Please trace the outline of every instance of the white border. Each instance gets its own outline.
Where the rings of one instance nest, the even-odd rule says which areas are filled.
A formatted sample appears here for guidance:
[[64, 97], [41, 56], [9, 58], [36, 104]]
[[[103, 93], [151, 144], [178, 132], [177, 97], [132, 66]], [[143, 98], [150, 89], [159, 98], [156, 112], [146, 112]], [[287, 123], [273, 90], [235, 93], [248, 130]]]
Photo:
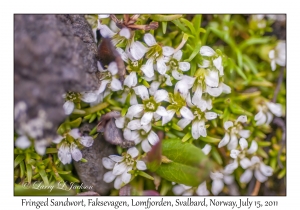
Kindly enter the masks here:
[[[0, 190], [1, 196], [0, 205], [7, 209], [17, 208], [21, 206], [21, 197], [13, 197], [13, 156], [12, 149], [6, 149], [13, 147], [12, 137], [13, 131], [13, 22], [13, 14], [18, 13], [122, 13], [126, 12], [131, 13], [212, 13], [237, 13], [287, 13], [287, 75], [287, 136], [287, 196], [281, 197], [250, 197], [251, 200], [275, 200], [279, 201], [279, 206], [273, 209], [295, 207], [291, 209], [298, 209], [299, 190], [300, 188], [298, 179], [299, 169], [299, 140], [297, 133], [299, 122], [299, 96], [298, 89], [300, 68], [298, 64], [299, 56], [299, 16], [298, 5], [291, 1], [257, 0], [246, 1], [236, 0], [226, 1], [222, 0], [192, 1], [187, 0], [183, 1], [173, 1], [151, 0], [145, 1], [133, 0], [114, 1], [108, 0], [88, 1], [86, 6], [84, 1], [59, 1], [55, 0], [49, 1], [31, 1], [16, 1], [6, 2], [1, 4], [1, 17], [0, 19], [1, 31], [0, 35], [1, 39], [1, 60], [3, 64], [0, 71], [1, 87], [1, 130], [2, 137], [1, 140], [1, 175]], [[232, 200], [245, 199], [248, 197], [218, 197], [219, 200]], [[109, 200], [116, 200], [116, 197], [102, 197], [102, 199]], [[163, 197], [169, 200], [175, 200], [177, 197]], [[33, 197], [34, 200], [46, 199], [44, 197]], [[145, 199], [147, 197], [134, 197], [135, 200]], [[65, 200], [67, 197], [57, 197], [58, 200]], [[80, 198], [71, 197], [72, 201]], [[130, 199], [122, 196], [121, 200]], [[155, 209], [162, 209], [166, 207], [158, 207]], [[31, 207], [23, 207], [29, 209], [34, 209]], [[75, 207], [69, 207], [64, 209], [70, 209]], [[26, 197], [27, 200], [32, 197]]]

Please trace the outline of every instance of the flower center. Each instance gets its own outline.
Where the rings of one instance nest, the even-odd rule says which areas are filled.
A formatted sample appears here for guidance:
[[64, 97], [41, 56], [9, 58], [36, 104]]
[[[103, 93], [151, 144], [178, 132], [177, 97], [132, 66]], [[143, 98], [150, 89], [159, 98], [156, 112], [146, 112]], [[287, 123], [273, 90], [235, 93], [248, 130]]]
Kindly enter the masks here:
[[124, 158], [124, 160], [126, 164], [126, 165], [130, 166], [134, 164], [135, 160], [131, 157], [131, 155], [127, 153]]
[[143, 104], [144, 104], [145, 109], [146, 113], [147, 111], [150, 112], [154, 112], [157, 108], [159, 105], [160, 104], [156, 103], [153, 97], [153, 96], [148, 99], [149, 100], [144, 100]]

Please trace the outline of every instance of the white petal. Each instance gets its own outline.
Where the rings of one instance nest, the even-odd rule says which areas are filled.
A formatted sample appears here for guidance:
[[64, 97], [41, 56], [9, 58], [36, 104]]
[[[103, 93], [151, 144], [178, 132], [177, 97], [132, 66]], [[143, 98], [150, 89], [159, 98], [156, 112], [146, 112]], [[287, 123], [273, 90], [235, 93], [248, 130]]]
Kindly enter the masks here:
[[115, 164], [115, 165], [113, 169], [113, 174], [117, 176], [118, 175], [120, 175], [126, 171], [127, 166], [125, 162], [123, 162], [119, 163]]
[[58, 151], [58, 156], [60, 160], [63, 164], [67, 164], [71, 163], [72, 159], [71, 153], [70, 152], [69, 147], [65, 146], [66, 145], [61, 145]]
[[254, 155], [251, 159], [251, 164], [254, 165], [258, 163], [260, 163], [260, 161], [259, 157], [255, 156]]
[[261, 163], [260, 166], [260, 171], [261, 171], [263, 175], [268, 176], [272, 176], [273, 172], [273, 169], [269, 166], [268, 166], [263, 163]]
[[273, 114], [271, 112], [267, 112], [266, 116], [267, 114], [267, 119], [266, 124], [270, 124], [272, 122], [273, 118]]
[[183, 129], [189, 124], [190, 124], [191, 120], [184, 118], [180, 120], [179, 120], [177, 124], [177, 125]]
[[111, 86], [110, 87], [112, 91], [118, 91], [123, 89], [121, 82], [117, 79], [116, 78], [112, 78]]
[[137, 161], [137, 166], [136, 164], [137, 168], [137, 169], [142, 170], [146, 170], [147, 168], [147, 167], [144, 161]]
[[199, 185], [196, 191], [196, 194], [200, 196], [206, 196], [210, 194], [208, 190], [207, 191], [206, 181], [205, 181]]
[[125, 37], [127, 39], [129, 39], [131, 35], [130, 32], [131, 31], [127, 28], [125, 27], [121, 29], [119, 33], [119, 35]]
[[240, 164], [243, 169], [249, 168], [252, 164], [251, 162], [248, 158], [244, 158], [240, 160]]
[[125, 78], [124, 82], [124, 86], [125, 85], [129, 87], [132, 87], [136, 85], [137, 80], [136, 79], [136, 72], [132, 72]]
[[71, 130], [71, 132], [70, 130], [68, 134], [70, 135], [75, 139], [81, 138], [80, 137], [80, 132], [78, 128], [75, 128]]
[[243, 115], [239, 116], [237, 120], [236, 121], [236, 122], [240, 122], [245, 123], [247, 122], [247, 116], [246, 115]]
[[30, 140], [25, 136], [21, 136], [17, 138], [15, 142], [15, 146], [21, 149], [25, 149], [29, 147], [31, 144]]
[[208, 71], [208, 73], [205, 77], [205, 81], [208, 86], [213, 87], [218, 87], [219, 85], [219, 77], [218, 72], [214, 71]]
[[228, 144], [228, 143], [230, 139], [230, 137], [228, 133], [226, 132], [224, 137], [223, 138], [220, 142], [218, 146], [218, 148], [220, 148]]
[[214, 97], [218, 97], [222, 92], [222, 88], [220, 87], [213, 88], [209, 86], [206, 86], [206, 92], [210, 94], [210, 95]]
[[218, 180], [214, 180], [212, 183], [212, 186], [211, 191], [214, 195], [218, 195], [223, 189], [224, 185], [223, 181], [219, 179], [217, 179]]
[[141, 128], [141, 123], [140, 119], [135, 119], [137, 120], [133, 120], [128, 123], [127, 127], [131, 130], [140, 130]]
[[167, 110], [167, 115], [163, 116], [162, 119], [162, 125], [164, 125], [170, 121], [173, 117], [175, 113], [175, 111], [173, 110]]
[[99, 24], [98, 25], [98, 29], [99, 29], [102, 36], [102, 37], [107, 38], [111, 38], [116, 34], [112, 31], [111, 31], [107, 25]]
[[197, 120], [193, 122], [192, 125], [192, 135], [194, 139], [198, 139], [200, 137], [200, 133], [199, 126], [200, 128], [199, 123], [201, 122]]
[[236, 159], [238, 156], [240, 152], [239, 150], [232, 149], [230, 152], [230, 157]]
[[210, 65], [210, 61], [208, 60], [204, 60], [206, 59], [203, 60], [201, 65], [199, 64], [198, 63], [198, 67], [203, 68], [208, 68]]
[[123, 156], [115, 155], [110, 155], [109, 158], [116, 163], [122, 162], [124, 159], [124, 157]]
[[158, 103], [164, 101], [168, 101], [168, 92], [165, 90], [159, 90], [155, 92], [154, 96], [154, 100]]
[[267, 119], [266, 115], [261, 111], [262, 112], [260, 112], [256, 115], [255, 116], [256, 119], [254, 120], [257, 120], [256, 123], [257, 126], [264, 124], [265, 124], [265, 123]]
[[278, 104], [273, 103], [269, 102], [271, 103], [267, 103], [267, 105], [270, 110], [275, 116], [280, 117], [282, 116], [282, 108], [281, 104], [277, 103]]
[[262, 183], [266, 181], [267, 179], [268, 178], [259, 171], [261, 170], [256, 169], [254, 173], [255, 177], [258, 181]]
[[224, 179], [224, 183], [228, 185], [231, 185], [234, 181], [234, 176], [229, 175], [225, 175], [223, 181]]
[[149, 91], [150, 95], [154, 95], [155, 93], [158, 89], [161, 83], [157, 81], [153, 81], [150, 86], [150, 87]]
[[224, 124], [224, 125], [225, 130], [229, 130], [227, 129], [233, 126], [233, 122], [231, 121], [226, 121]]
[[253, 140], [250, 147], [247, 151], [248, 154], [252, 154], [256, 152], [258, 148], [257, 142], [254, 140]]
[[215, 55], [215, 51], [211, 48], [207, 46], [202, 46], [200, 49], [200, 54], [203, 56], [211, 56]]
[[163, 46], [165, 47], [162, 47], [164, 57], [165, 56], [171, 56], [174, 52], [174, 48], [168, 46]]
[[[142, 125], [142, 129], [147, 133], [151, 130], [152, 126], [151, 127], [151, 123], [144, 125]], [[155, 116], [155, 113], [154, 114]]]
[[121, 188], [122, 184], [122, 177], [121, 176], [117, 176], [114, 183], [114, 188], [118, 190], [119, 189]]
[[97, 94], [103, 93], [105, 91], [106, 85], [111, 81], [107, 80], [102, 80], [99, 88], [97, 92]]
[[181, 80], [183, 78], [183, 74], [179, 73], [177, 70], [173, 70], [172, 72], [172, 76], [177, 80]]
[[227, 94], [231, 93], [231, 88], [227, 85], [223, 83], [220, 84], [220, 85], [222, 89], [222, 92]]
[[243, 150], [247, 148], [248, 148], [248, 143], [246, 139], [244, 138], [240, 138], [239, 143], [240, 146], [242, 150]]
[[131, 119], [139, 113], [143, 111], [144, 109], [144, 105], [140, 104], [135, 104], [137, 105], [133, 105], [130, 107], [129, 108], [126, 115], [129, 119]]
[[185, 190], [181, 185], [177, 185], [173, 187], [172, 190], [175, 195], [182, 195], [184, 192]]
[[103, 177], [103, 181], [107, 183], [111, 183], [116, 177], [112, 172], [113, 171], [109, 171], [105, 173]]
[[138, 156], [139, 152], [136, 147], [132, 147], [128, 149], [127, 152], [127, 153], [131, 155], [132, 158], [134, 158]]
[[205, 155], [209, 154], [209, 152], [210, 152], [212, 147], [210, 146], [212, 145], [207, 144], [203, 147], [205, 148], [202, 148], [202, 150]]
[[82, 154], [80, 150], [76, 147], [72, 147], [71, 152], [70, 150], [73, 159], [76, 161], [78, 161], [82, 159]]
[[159, 138], [157, 134], [153, 131], [151, 131], [148, 135], [148, 137], [147, 137], [150, 144], [153, 145], [157, 144], [159, 140]]
[[153, 45], [157, 44], [155, 39], [153, 35], [149, 33], [148, 33], [144, 35], [144, 39], [145, 43], [149, 46], [153, 46]]
[[87, 147], [89, 147], [93, 145], [94, 141], [94, 139], [90, 136], [83, 136], [79, 138], [80, 143], [84, 146]]
[[107, 14], [101, 14], [103, 15], [98, 15], [99, 20], [100, 19], [107, 18], [111, 15]]
[[224, 175], [223, 174], [219, 172], [215, 172], [214, 174], [214, 172], [210, 172], [210, 177], [212, 180], [223, 179]]
[[149, 78], [154, 76], [153, 61], [153, 59], [151, 58], [149, 58], [144, 66], [143, 64], [141, 68], [141, 69], [146, 76], [149, 77]]
[[124, 128], [125, 124], [125, 117], [119, 117], [115, 119], [115, 121], [116, 127], [121, 129]]
[[179, 62], [179, 69], [183, 71], [188, 71], [190, 68], [190, 63], [186, 62]]
[[251, 180], [253, 175], [253, 171], [249, 169], [247, 169], [240, 177], [240, 182], [243, 183], [247, 183]]
[[133, 42], [130, 46], [130, 52], [132, 56], [135, 60], [140, 60], [145, 54], [148, 50], [148, 48], [144, 46], [141, 42], [137, 41], [135, 42]]
[[178, 61], [180, 61], [182, 57], [182, 52], [183, 51], [179, 50], [175, 53], [174, 52], [173, 58], [177, 60]]
[[131, 178], [131, 174], [130, 174], [126, 172], [125, 172], [120, 176], [123, 178], [121, 178], [124, 183], [126, 184], [130, 182]]
[[66, 115], [70, 115], [73, 111], [75, 106], [73, 102], [69, 101], [66, 101], [63, 106], [64, 111]]
[[218, 58], [213, 60], [213, 63], [215, 67], [219, 70], [221, 76], [225, 74], [223, 72], [222, 59], [220, 55]]
[[269, 57], [271, 60], [275, 59], [275, 50], [271, 50], [270, 52], [269, 50]]
[[[155, 113], [156, 114], [159, 116], [167, 116], [168, 114], [166, 110], [163, 106], [158, 106], [158, 107]], [[161, 118], [159, 117], [157, 120], [158, 120]]]
[[230, 140], [229, 144], [227, 146], [228, 150], [236, 149], [236, 148], [238, 144], [238, 140], [236, 135], [234, 134], [232, 134]]
[[149, 99], [149, 94], [147, 88], [143, 85], [139, 85], [141, 86], [138, 86], [134, 88], [133, 88], [136, 94], [141, 97], [142, 100]]
[[167, 74], [165, 74], [164, 77], [166, 78], [165, 83], [166, 85], [171, 86], [173, 85], [171, 81], [171, 77]]
[[130, 97], [130, 105], [134, 105], [138, 104], [137, 97], [135, 93], [132, 93]]
[[144, 113], [143, 117], [141, 119], [141, 125], [145, 125], [150, 123], [153, 117], [153, 112], [147, 112], [145, 113]]
[[216, 119], [217, 118], [217, 114], [213, 112], [205, 112], [205, 118], [208, 120]]
[[102, 157], [102, 162], [103, 166], [107, 169], [113, 169], [115, 164], [117, 163], [115, 162], [109, 158], [105, 157], [103, 159]]
[[250, 135], [250, 130], [240, 130], [239, 133], [240, 136], [244, 138], [248, 138]]
[[271, 67], [272, 71], [275, 71], [277, 66], [276, 67], [276, 63], [275, 60], [271, 60]]
[[65, 138], [62, 136], [58, 136], [53, 140], [52, 141], [53, 143], [58, 144]]
[[189, 107], [194, 107], [194, 105], [191, 100], [191, 96], [189, 92], [188, 93], [186, 99], [185, 97], [186, 102]]
[[198, 127], [200, 135], [201, 136], [206, 137], [207, 135], [205, 124], [205, 121], [203, 120], [201, 120], [198, 124], [199, 127]]
[[202, 92], [202, 88], [200, 84], [199, 85], [198, 84], [195, 92], [192, 98], [192, 103], [199, 107], [200, 107], [202, 102], [204, 101], [202, 99], [201, 101], [203, 90]]
[[124, 50], [120, 48], [116, 48], [116, 50], [120, 55], [123, 61], [125, 61], [127, 64], [129, 61], [129, 59], [127, 54]]
[[97, 94], [93, 92], [85, 92], [87, 93], [83, 93], [81, 96], [81, 100], [87, 103], [90, 103], [96, 101], [98, 97], [98, 94]]
[[233, 162], [225, 166], [223, 173], [226, 174], [232, 174], [234, 170], [238, 167], [238, 163], [236, 159], [233, 161]]
[[189, 120], [193, 120], [195, 117], [189, 108], [188, 108], [184, 106], [180, 109], [180, 111], [181, 115], [185, 118]]
[[147, 152], [151, 151], [152, 148], [148, 141], [149, 140], [144, 140], [143, 142], [142, 140], [141, 146], [143, 151], [147, 153]]
[[161, 57], [157, 59], [156, 60], [157, 71], [162, 75], [164, 75], [166, 73], [167, 69], [167, 67], [163, 59], [163, 57]]

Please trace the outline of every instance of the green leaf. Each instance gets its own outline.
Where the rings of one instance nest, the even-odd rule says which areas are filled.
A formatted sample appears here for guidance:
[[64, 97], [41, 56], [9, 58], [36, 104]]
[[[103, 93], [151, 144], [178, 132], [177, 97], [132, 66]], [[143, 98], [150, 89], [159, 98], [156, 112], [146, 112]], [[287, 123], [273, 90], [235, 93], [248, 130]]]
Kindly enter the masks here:
[[184, 61], [189, 62], [195, 57], [195, 56], [199, 54], [201, 46], [201, 42], [198, 42], [193, 51], [189, 58], [186, 60]]
[[57, 153], [58, 152], [57, 148], [46, 148], [46, 154], [50, 154]]
[[139, 171], [138, 173], [139, 175], [151, 180], [154, 180], [154, 178], [148, 174], [142, 171]]
[[208, 136], [204, 137], [202, 136], [201, 135], [200, 140], [208, 143], [217, 143], [221, 141], [221, 139], [216, 138]]
[[215, 147], [212, 147], [212, 151], [211, 152], [212, 156], [216, 162], [220, 165], [224, 164], [223, 163], [222, 159], [219, 153]]
[[163, 35], [164, 34], [166, 33], [167, 26], [167, 22], [162, 22]]
[[150, 18], [155, 21], [159, 21], [161, 22], [166, 21], [170, 21], [178, 19], [183, 16], [181, 15], [150, 15]]
[[61, 174], [61, 177], [65, 180], [70, 182], [74, 182], [78, 183], [81, 181], [76, 178], [68, 174], [68, 175]]
[[239, 48], [241, 50], [242, 50], [249, 46], [259, 44], [265, 44], [269, 42], [270, 42], [271, 38], [270, 40], [270, 37], [261, 37], [259, 38], [253, 37], [250, 38], [240, 43]]
[[200, 34], [201, 30], [200, 31], [201, 27], [201, 21], [202, 15], [198, 15], [200, 14], [196, 15], [195, 15], [192, 21], [193, 25], [197, 32], [196, 32], [198, 36]]
[[186, 135], [182, 138], [182, 142], [185, 142], [189, 140], [192, 136], [190, 132], [186, 133]]
[[18, 166], [20, 163], [21, 162], [25, 159], [25, 155], [21, 154], [17, 156], [14, 161], [14, 167]]
[[271, 145], [271, 142], [261, 141], [257, 141], [258, 146], [265, 147], [267, 147]]
[[25, 174], [25, 166], [24, 161], [21, 161], [20, 164], [20, 178], [23, 178]]
[[70, 171], [61, 171], [57, 170], [58, 174], [70, 174], [72, 172]]
[[80, 117], [75, 120], [68, 123], [68, 125], [72, 126], [70, 127], [73, 128], [78, 128], [80, 125], [82, 121], [82, 118]]
[[235, 114], [241, 115], [242, 114], [249, 116], [253, 116], [253, 114], [247, 111], [241, 107], [234, 103], [230, 103], [230, 110]]
[[169, 160], [173, 162], [166, 163], [162, 163], [155, 172], [161, 177], [167, 180], [191, 186], [197, 186], [206, 179], [209, 174], [210, 169], [211, 165], [208, 158], [202, 151], [202, 150], [192, 144], [188, 143], [183, 143], [182, 141], [175, 139], [166, 139], [162, 141], [162, 155], [169, 159]]
[[49, 183], [47, 175], [45, 171], [46, 170], [39, 170], [39, 173], [41, 177], [42, 178], [45, 185], [49, 185]]
[[172, 22], [180, 29], [185, 33], [189, 34], [189, 30], [178, 20], [173, 20]]
[[31, 183], [32, 177], [32, 166], [30, 164], [26, 164], [27, 175], [27, 179], [28, 183]]
[[192, 23], [186, 19], [184, 18], [180, 18], [180, 21], [184, 23], [190, 30], [192, 34], [197, 35], [196, 32], [196, 31]]

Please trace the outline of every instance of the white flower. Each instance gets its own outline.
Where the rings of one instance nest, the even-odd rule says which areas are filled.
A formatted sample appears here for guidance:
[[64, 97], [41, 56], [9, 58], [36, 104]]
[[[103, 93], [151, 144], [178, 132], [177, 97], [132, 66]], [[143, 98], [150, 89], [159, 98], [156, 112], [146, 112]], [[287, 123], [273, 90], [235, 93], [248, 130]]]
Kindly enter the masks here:
[[150, 98], [148, 91], [146, 87], [142, 85], [133, 88], [136, 94], [136, 95], [140, 96], [143, 102], [143, 104], [137, 104], [130, 107], [129, 107], [128, 111], [126, 115], [130, 120], [131, 118], [139, 116], [142, 112], [141, 123], [142, 126], [150, 123], [153, 118], [157, 120], [162, 116], [168, 115], [167, 114], [166, 109], [162, 106], [160, 106], [160, 102], [164, 101], [168, 101], [168, 92], [165, 90], [157, 90]]
[[175, 195], [180, 195], [189, 196], [193, 195], [194, 191], [192, 187], [190, 186], [189, 186], [182, 184], [178, 184], [180, 185], [175, 185], [172, 189], [172, 190]]
[[276, 70], [276, 64], [278, 64], [280, 66], [285, 66], [286, 64], [286, 45], [285, 41], [279, 41], [277, 44], [277, 45], [273, 51], [272, 49], [269, 53], [269, 57], [271, 61], [271, 65], [272, 71]]
[[[58, 151], [58, 156], [60, 160], [63, 164], [67, 164], [71, 163], [73, 157], [74, 161], [78, 161], [82, 159], [82, 154], [77, 145], [75, 142], [77, 141], [82, 145], [86, 147], [89, 147], [93, 145], [94, 139], [90, 136], [81, 136], [78, 128], [76, 128], [71, 130], [64, 136], [59, 136], [52, 141], [53, 143], [60, 144]], [[71, 136], [73, 138], [74, 142], [70, 143], [66, 140], [65, 139], [67, 135]]]
[[224, 146], [227, 145], [227, 148], [230, 150], [234, 149], [237, 147], [238, 143], [238, 137], [248, 138], [250, 135], [250, 131], [248, 130], [244, 130], [242, 125], [240, 124], [247, 122], [247, 116], [243, 115], [242, 115], [238, 117], [234, 124], [232, 121], [227, 121], [224, 123], [224, 127], [226, 131], [225, 135], [218, 145], [219, 148]]
[[240, 182], [244, 183], [248, 183], [251, 179], [253, 175], [253, 171], [256, 178], [259, 182], [264, 182], [268, 179], [266, 178], [270, 176], [273, 174], [273, 169], [269, 166], [265, 165], [257, 156], [253, 156], [251, 159], [251, 162], [248, 158], [244, 158], [240, 163], [243, 169], [246, 169], [244, 173], [242, 174], [240, 178]]
[[206, 196], [210, 194], [208, 190], [207, 191], [206, 181], [205, 181], [199, 185], [196, 191], [196, 194], [200, 196]]
[[206, 155], [208, 155], [212, 148], [211, 145], [207, 144], [202, 148], [203, 153]]
[[134, 170], [145, 170], [147, 169], [146, 164], [142, 161], [137, 161], [136, 159], [139, 154], [139, 151], [134, 147], [127, 149], [127, 153], [123, 153], [122, 156], [114, 155], [110, 155], [108, 159], [107, 157], [102, 158], [102, 162], [104, 167], [107, 169], [112, 170], [105, 173], [103, 179], [105, 182], [109, 183], [115, 180], [114, 185], [115, 189], [120, 189], [123, 183], [126, 184], [130, 182], [131, 178], [131, 174], [127, 172]]
[[266, 105], [260, 106], [259, 109], [260, 111], [256, 114], [254, 118], [257, 126], [260, 125], [266, 124], [268, 125], [273, 119], [273, 114], [278, 117], [281, 117], [282, 115], [282, 108], [281, 104], [276, 104], [271, 102], [267, 102]]
[[149, 48], [146, 54], [146, 56], [148, 59], [145, 65], [143, 65], [141, 69], [147, 77], [151, 77], [154, 76], [154, 65], [156, 62], [156, 68], [159, 73], [163, 75], [167, 72], [167, 67], [165, 63], [164, 56], [169, 56], [173, 54], [174, 50], [173, 48], [169, 47], [166, 46], [162, 47], [158, 45], [153, 35], [149, 33], [148, 33], [144, 35], [144, 39], [145, 43], [149, 46]]
[[207, 135], [205, 123], [208, 120], [212, 120], [216, 118], [217, 118], [217, 114], [213, 112], [203, 112], [197, 107], [190, 103], [189, 104], [190, 108], [191, 106], [192, 111], [188, 108], [184, 106], [180, 109], [180, 112], [183, 117], [184, 118], [178, 121], [178, 126], [182, 128], [183, 129], [189, 124], [192, 122], [192, 128], [191, 133], [192, 131], [192, 138], [197, 139], [201, 136], [206, 137]]
[[179, 50], [171, 56], [165, 56], [164, 59], [167, 64], [167, 69], [171, 71], [173, 76], [176, 80], [181, 80], [182, 76], [183, 76], [183, 72], [188, 71], [190, 68], [190, 63], [186, 62], [180, 62], [180, 61], [182, 57], [182, 52], [183, 51]]
[[210, 172], [210, 177], [213, 181], [212, 182], [212, 186], [211, 191], [214, 195], [218, 195], [223, 189], [224, 187], [224, 183], [228, 185], [232, 184], [234, 180], [234, 177], [223, 172], [224, 173], [218, 172], [214, 172], [216, 173]]
[[189, 92], [189, 89], [191, 89], [195, 81], [195, 78], [189, 76], [183, 75], [182, 79], [176, 83], [174, 90], [174, 93], [179, 93], [185, 98], [186, 98]]
[[108, 84], [109, 84], [110, 89], [113, 91], [118, 91], [122, 89], [123, 89], [121, 82], [117, 79], [117, 76], [118, 70], [116, 62], [111, 62], [108, 67], [107, 70], [100, 69], [100, 76], [101, 84], [98, 91], [99, 94], [104, 92], [105, 89]]
[[24, 150], [24, 149], [28, 148], [31, 144], [31, 143], [27, 136], [23, 135], [24, 136], [20, 136], [16, 139], [15, 144], [15, 146], [19, 148]]
[[248, 143], [246, 139], [244, 138], [240, 138], [239, 143], [241, 150], [234, 150], [236, 149], [231, 150], [230, 156], [235, 159], [239, 157], [241, 159], [243, 159], [244, 158], [246, 154], [252, 154], [256, 152], [258, 148], [257, 142], [254, 140], [253, 140], [249, 149], [248, 148]]
[[199, 67], [206, 68], [210, 68], [210, 69], [214, 68], [219, 71], [220, 76], [222, 76], [224, 75], [224, 71], [222, 63], [222, 57], [217, 55], [215, 51], [211, 48], [208, 46], [202, 46], [200, 49], [200, 55], [207, 57], [212, 59], [212, 63], [211, 64], [210, 60], [204, 60], [203, 64]]

